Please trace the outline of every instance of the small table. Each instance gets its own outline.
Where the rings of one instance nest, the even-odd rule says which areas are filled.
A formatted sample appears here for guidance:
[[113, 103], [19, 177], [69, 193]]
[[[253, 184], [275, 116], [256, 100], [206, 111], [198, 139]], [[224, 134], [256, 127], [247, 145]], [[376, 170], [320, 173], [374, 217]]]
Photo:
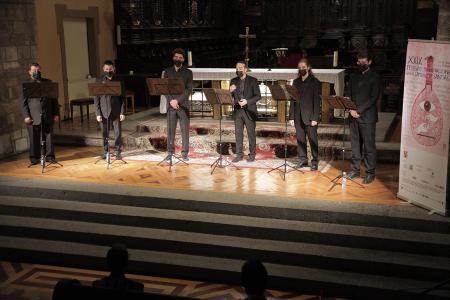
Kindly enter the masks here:
[[92, 98], [81, 98], [77, 99], [74, 99], [70, 101], [71, 117], [73, 123], [73, 107], [75, 106], [79, 106], [80, 110], [81, 123], [82, 121], [83, 123], [83, 106], [85, 105], [87, 109], [87, 119], [89, 123], [89, 106], [90, 104], [94, 104], [94, 99]]

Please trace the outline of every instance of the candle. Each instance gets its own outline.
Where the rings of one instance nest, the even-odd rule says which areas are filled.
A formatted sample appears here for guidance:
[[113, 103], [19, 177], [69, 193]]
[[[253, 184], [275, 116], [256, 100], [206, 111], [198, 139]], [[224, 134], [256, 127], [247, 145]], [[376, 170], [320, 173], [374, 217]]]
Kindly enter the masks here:
[[116, 39], [117, 45], [121, 45], [121, 30], [120, 25], [117, 25], [116, 28]]
[[337, 67], [338, 65], [338, 51], [334, 51], [333, 56], [333, 67]]
[[188, 66], [192, 66], [192, 52], [190, 51], [188, 51]]

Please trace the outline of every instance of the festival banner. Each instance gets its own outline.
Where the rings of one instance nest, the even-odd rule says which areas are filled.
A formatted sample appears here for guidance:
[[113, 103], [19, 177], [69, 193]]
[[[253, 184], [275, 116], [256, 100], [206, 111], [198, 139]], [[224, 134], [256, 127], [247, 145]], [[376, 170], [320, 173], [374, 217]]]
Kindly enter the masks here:
[[405, 71], [402, 123], [398, 197], [407, 201], [444, 215], [448, 213], [449, 198], [448, 173], [450, 132], [449, 128], [450, 106], [450, 43], [441, 41], [409, 40], [408, 44]]

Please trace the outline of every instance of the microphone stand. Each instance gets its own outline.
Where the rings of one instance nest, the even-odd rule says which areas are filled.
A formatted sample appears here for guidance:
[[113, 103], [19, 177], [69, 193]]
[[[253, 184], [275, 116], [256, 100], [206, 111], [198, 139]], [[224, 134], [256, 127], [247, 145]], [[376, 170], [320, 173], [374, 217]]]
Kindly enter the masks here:
[[[47, 156], [46, 151], [47, 153], [46, 144], [46, 140], [44, 126], [44, 118], [42, 102], [43, 98], [41, 96], [40, 103], [40, 122], [41, 120], [40, 127], [40, 150], [41, 154], [40, 159], [41, 170], [41, 174], [43, 174], [46, 168], [47, 167], [53, 164], [56, 164], [62, 167], [63, 167], [63, 165], [55, 160], [51, 161], [47, 163]], [[32, 164], [31, 164], [27, 167], [29, 168], [34, 165]], [[40, 80], [36, 82], [40, 83]], [[31, 124], [30, 126], [35, 126]]]
[[[234, 163], [230, 161], [226, 158], [225, 159], [223, 158], [222, 149], [222, 103], [220, 103], [220, 109], [219, 128], [219, 158], [218, 158], [211, 164], [211, 168], [213, 168], [211, 172], [211, 176], [213, 174], [217, 167], [222, 168], [229, 166], [235, 167], [238, 171], [239, 170], [239, 166], [238, 168]], [[225, 165], [224, 163], [225, 160]]]
[[[109, 118], [109, 114], [106, 118], [106, 135], [105, 139], [106, 147], [106, 155], [107, 169], [110, 169], [111, 163], [111, 158], [109, 140], [109, 131], [110, 127]], [[109, 106], [108, 102], [110, 101], [107, 101], [107, 107], [108, 107], [107, 111], [109, 111]]]
[[[174, 154], [175, 150], [175, 144], [174, 147], [174, 152], [168, 154], [168, 157], [166, 157], [161, 161], [157, 164], [158, 166], [166, 162], [168, 162], [169, 166], [169, 172], [171, 172], [173, 166], [180, 162], [186, 165], [190, 165], [185, 161], [181, 158], [181, 157]], [[171, 109], [177, 111], [170, 106], [170, 101], [169, 102], [169, 107], [167, 111], [168, 125], [167, 130], [170, 131], [169, 126], [172, 126], [171, 117], [172, 119], [171, 113], [168, 111]], [[172, 99], [173, 99], [173, 95], [169, 94], [170, 100]], [[175, 136], [176, 134], [176, 128], [177, 124], [175, 124]], [[173, 141], [168, 141], [166, 142], [170, 143]], [[175, 138], [174, 136], [174, 140], [173, 142], [175, 142]], [[182, 109], [181, 107], [177, 109]], [[174, 163], [174, 159], [176, 160]]]
[[[344, 173], [343, 168], [338, 176], [337, 176], [333, 179], [331, 181], [333, 184], [329, 189], [328, 191], [331, 191], [334, 187], [338, 185], [342, 185], [342, 180], [349, 180], [359, 186], [363, 188], [365, 188], [363, 185], [357, 182], [353, 179], [348, 177], [348, 175]], [[345, 160], [345, 153], [346, 123], [346, 116], [349, 110], [346, 108], [344, 108], [343, 121], [343, 128], [342, 149], [341, 148], [342, 155], [342, 166]]]
[[[41, 159], [40, 157], [41, 173], [43, 174], [45, 170], [45, 168], [53, 164], [56, 164], [62, 167], [63, 165], [56, 161], [51, 161], [47, 163], [46, 146], [46, 140], [44, 126], [44, 120], [42, 110], [42, 102], [41, 105], [41, 111], [40, 116], [41, 120], [40, 131], [40, 139]], [[32, 165], [28, 166], [31, 167], [31, 166]]]
[[[288, 128], [287, 123], [288, 125], [287, 100], [285, 103], [285, 122], [284, 143], [284, 163], [276, 167], [275, 167], [268, 171], [269, 174], [273, 171], [277, 170], [283, 173], [283, 179], [285, 182], [286, 178], [286, 174], [290, 172], [293, 171], [297, 171], [303, 174], [305, 173], [299, 168], [295, 166], [290, 164], [287, 160], [287, 148]], [[292, 168], [289, 172], [287, 168]]]

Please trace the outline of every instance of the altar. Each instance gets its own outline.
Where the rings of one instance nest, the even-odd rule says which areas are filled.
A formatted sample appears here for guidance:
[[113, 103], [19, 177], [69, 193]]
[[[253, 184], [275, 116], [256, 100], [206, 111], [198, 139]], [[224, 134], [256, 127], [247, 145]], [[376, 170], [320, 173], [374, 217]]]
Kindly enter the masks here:
[[[203, 87], [203, 81], [212, 81], [212, 88], [225, 88], [230, 79], [236, 76], [235, 69], [233, 68], [191, 68], [193, 75], [193, 80], [202, 82], [201, 87]], [[312, 71], [315, 77], [322, 82], [322, 95], [330, 95], [331, 91], [331, 85], [333, 85], [336, 95], [343, 96], [345, 83], [344, 84], [345, 70], [343, 69], [313, 69]], [[281, 84], [291, 84], [293, 79], [295, 79], [298, 75], [298, 69], [262, 69], [252, 68], [248, 75], [255, 77], [262, 84], [277, 82]], [[332, 115], [331, 109], [326, 102], [322, 102], [322, 123], [328, 123]], [[277, 102], [277, 120], [280, 122], [284, 122], [285, 118], [285, 102]], [[220, 118], [220, 109], [216, 106], [213, 110], [213, 118]]]

